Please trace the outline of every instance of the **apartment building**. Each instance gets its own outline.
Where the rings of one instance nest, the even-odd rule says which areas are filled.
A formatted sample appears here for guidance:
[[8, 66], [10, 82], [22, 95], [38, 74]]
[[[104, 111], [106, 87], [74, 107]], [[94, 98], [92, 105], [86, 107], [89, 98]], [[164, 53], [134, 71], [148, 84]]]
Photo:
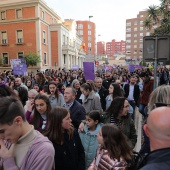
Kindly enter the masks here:
[[118, 55], [125, 54], [126, 50], [126, 42], [122, 40], [120, 41], [116, 41], [114, 38], [111, 42], [107, 42], [106, 45], [106, 53], [108, 57], [112, 57], [112, 58]]
[[106, 55], [106, 43], [103, 41], [99, 41], [101, 42], [97, 42], [97, 53], [98, 57], [100, 55]]
[[81, 68], [85, 57], [85, 53], [78, 49], [82, 43], [82, 41], [76, 32], [76, 22], [73, 20], [69, 22], [65, 21], [55, 12], [42, 0], [6, 0], [4, 1], [0, 1], [0, 54], [4, 60], [4, 65], [10, 66], [10, 59], [15, 59], [24, 57], [27, 53], [32, 52], [40, 55], [42, 62], [37, 66], [41, 71], [48, 68], [59, 67], [73, 68], [71, 67], [78, 64]]
[[95, 23], [94, 23], [90, 21], [76, 21], [77, 25], [77, 31], [78, 35], [82, 38], [81, 39], [85, 44], [85, 50], [86, 54], [93, 55], [95, 55], [96, 47], [95, 48], [96, 40], [96, 28]]
[[126, 54], [127, 58], [137, 59], [142, 58], [143, 52], [143, 37], [145, 36], [149, 36], [152, 31], [153, 33], [153, 30], [149, 30], [143, 27], [143, 23], [146, 18], [147, 14], [147, 12], [145, 11], [140, 11], [136, 18], [127, 19], [126, 22]]

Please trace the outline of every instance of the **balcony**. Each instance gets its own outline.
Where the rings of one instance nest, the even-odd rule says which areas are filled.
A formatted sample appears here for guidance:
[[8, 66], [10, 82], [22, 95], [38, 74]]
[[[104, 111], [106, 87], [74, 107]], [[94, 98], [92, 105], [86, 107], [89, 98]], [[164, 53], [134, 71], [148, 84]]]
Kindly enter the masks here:
[[62, 51], [67, 53], [70, 52], [75, 52], [75, 47], [70, 45], [62, 45]]

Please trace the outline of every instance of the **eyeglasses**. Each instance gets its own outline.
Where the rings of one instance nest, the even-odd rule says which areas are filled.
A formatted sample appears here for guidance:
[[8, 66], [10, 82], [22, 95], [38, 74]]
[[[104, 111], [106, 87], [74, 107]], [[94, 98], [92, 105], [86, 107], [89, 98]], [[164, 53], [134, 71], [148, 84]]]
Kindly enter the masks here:
[[47, 120], [43, 121], [42, 130], [44, 130], [46, 126], [47, 121], [45, 121]]
[[29, 100], [34, 99], [36, 98], [34, 97], [28, 97]]
[[170, 104], [163, 103], [159, 102], [160, 103], [156, 103], [154, 104], [155, 108], [157, 107], [170, 106]]

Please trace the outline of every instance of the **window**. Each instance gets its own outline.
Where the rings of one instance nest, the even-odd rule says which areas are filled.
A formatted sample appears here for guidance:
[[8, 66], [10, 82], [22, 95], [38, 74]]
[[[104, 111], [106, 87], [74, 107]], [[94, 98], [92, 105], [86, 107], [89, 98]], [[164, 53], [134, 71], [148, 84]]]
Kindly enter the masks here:
[[19, 59], [24, 57], [24, 53], [22, 52], [18, 52], [18, 59]]
[[6, 31], [2, 31], [1, 33], [2, 39], [2, 44], [7, 44], [7, 32]]
[[131, 34], [126, 34], [126, 37], [131, 37]]
[[45, 14], [43, 10], [42, 12], [42, 17], [43, 21], [45, 17]]
[[89, 35], [88, 37], [88, 41], [91, 41], [91, 37]]
[[47, 63], [47, 55], [48, 54], [44, 53], [44, 65], [48, 64]]
[[143, 42], [143, 39], [140, 39], [140, 42]]
[[140, 15], [140, 17], [145, 17], [142, 15]]
[[136, 28], [135, 26], [134, 31], [137, 31], [137, 27]]
[[81, 35], [83, 35], [83, 30], [78, 30], [78, 34]]
[[88, 35], [91, 35], [91, 31], [88, 31]]
[[143, 44], [140, 44], [139, 48], [143, 48]]
[[63, 45], [65, 45], [65, 35], [63, 35]]
[[64, 64], [66, 64], [66, 54], [64, 54]]
[[79, 29], [83, 29], [83, 24], [78, 24], [77, 28]]
[[16, 18], [22, 18], [22, 10], [21, 9], [17, 9], [16, 12]]
[[17, 30], [17, 43], [23, 43], [23, 31], [21, 30]]
[[140, 27], [141, 32], [143, 29], [143, 27]]
[[134, 34], [134, 37], [137, 37], [137, 34]]
[[140, 21], [140, 25], [143, 25], [143, 21]]
[[46, 44], [46, 33], [47, 32], [43, 31], [43, 43]]
[[6, 12], [5, 11], [1, 11], [1, 20], [5, 20], [6, 18]]
[[127, 28], [126, 31], [126, 32], [130, 32], [131, 30], [131, 28]]
[[143, 33], [140, 33], [140, 36], [143, 36]]
[[134, 25], [137, 25], [139, 23], [136, 21], [134, 21]]
[[127, 22], [126, 25], [127, 26], [131, 26], [131, 22]]
[[127, 45], [126, 48], [126, 49], [130, 49], [131, 47], [131, 45]]
[[148, 32], [147, 31], [146, 36], [150, 36], [150, 32]]
[[126, 40], [126, 43], [131, 43], [131, 40]]
[[88, 47], [91, 47], [91, 43], [88, 43]]
[[4, 53], [2, 54], [3, 58], [3, 64], [8, 64], [8, 53]]
[[134, 48], [137, 48], [137, 45], [134, 45]]
[[88, 23], [88, 29], [91, 29], [92, 28], [90, 23], [89, 25]]

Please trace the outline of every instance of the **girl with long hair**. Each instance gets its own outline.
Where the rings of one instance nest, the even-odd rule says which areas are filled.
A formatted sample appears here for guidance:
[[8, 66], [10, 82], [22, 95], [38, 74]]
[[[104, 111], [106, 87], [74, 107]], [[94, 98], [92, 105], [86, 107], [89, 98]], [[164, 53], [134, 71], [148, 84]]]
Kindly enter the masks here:
[[53, 144], [55, 151], [55, 168], [58, 170], [85, 170], [85, 156], [83, 147], [79, 136], [77, 130], [74, 129], [71, 123], [70, 112], [69, 114], [68, 110], [62, 107], [56, 107], [51, 110], [51, 111], [48, 116], [48, 128], [46, 133], [45, 134]]
[[97, 136], [98, 141], [100, 145], [97, 151], [96, 157], [88, 169], [89, 170], [97, 170], [110, 169], [114, 170], [118, 169], [125, 170], [127, 169], [128, 165], [127, 161], [131, 160], [132, 151], [128, 144], [124, 135], [119, 128], [118, 129], [115, 125], [107, 124], [105, 125], [103, 125], [100, 131]]

